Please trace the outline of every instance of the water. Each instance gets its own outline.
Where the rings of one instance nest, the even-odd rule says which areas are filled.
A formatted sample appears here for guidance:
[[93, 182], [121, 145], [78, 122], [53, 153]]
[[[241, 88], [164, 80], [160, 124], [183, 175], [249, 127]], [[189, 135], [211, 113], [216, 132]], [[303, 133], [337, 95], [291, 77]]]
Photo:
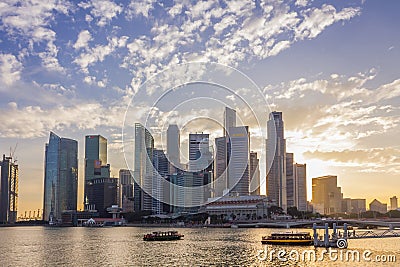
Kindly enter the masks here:
[[280, 261], [277, 257], [262, 259], [263, 253], [257, 258], [258, 251], [266, 251], [284, 249], [288, 255], [293, 249], [300, 253], [306, 249], [311, 249], [318, 255], [322, 254], [323, 248], [314, 249], [313, 247], [275, 247], [262, 245], [260, 241], [262, 236], [269, 234], [273, 230], [263, 228], [247, 229], [189, 228], [177, 229], [186, 236], [183, 240], [164, 242], [146, 242], [142, 240], [143, 234], [158, 230], [171, 230], [166, 228], [147, 228], [127, 227], [105, 228], [52, 228], [40, 226], [36, 227], [0, 227], [0, 266], [399, 266], [400, 258], [400, 238], [349, 240], [349, 250], [357, 250], [362, 254], [367, 248], [372, 253], [368, 258], [375, 261], [375, 256], [386, 256], [395, 255], [397, 262], [387, 263], [367, 262], [362, 259], [358, 262], [341, 260], [332, 261], [326, 254], [323, 261], [294, 260], [287, 255], [283, 258], [288, 261]]

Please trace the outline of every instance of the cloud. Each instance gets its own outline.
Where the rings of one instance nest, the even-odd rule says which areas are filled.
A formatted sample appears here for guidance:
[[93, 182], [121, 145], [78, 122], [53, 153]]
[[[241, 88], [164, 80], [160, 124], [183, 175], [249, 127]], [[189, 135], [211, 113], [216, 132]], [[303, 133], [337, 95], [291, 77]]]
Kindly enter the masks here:
[[[158, 2], [153, 0], [149, 0], [139, 1], [131, 0], [127, 8], [127, 18], [130, 20], [137, 16], [141, 15], [147, 18], [149, 17], [149, 15], [150, 11], [154, 8], [154, 4]], [[178, 11], [177, 9], [176, 12]]]
[[[103, 27], [109, 23], [112, 20], [119, 14], [123, 11], [123, 7], [110, 0], [94, 0], [90, 1], [81, 3], [77, 5], [84, 9], [92, 8], [91, 13], [94, 17], [98, 19], [97, 24], [99, 27]], [[86, 18], [87, 21], [91, 19], [87, 18]]]
[[[0, 54], [0, 81], [6, 85], [7, 86], [9, 86], [20, 79], [23, 66], [21, 62], [19, 62], [15, 56], [11, 54]], [[0, 86], [0, 91], [4, 90], [3, 86]]]
[[88, 44], [92, 39], [92, 37], [89, 31], [88, 30], [84, 30], [79, 33], [76, 43], [73, 45], [74, 49], [79, 50], [77, 49], [84, 48], [88, 48]]

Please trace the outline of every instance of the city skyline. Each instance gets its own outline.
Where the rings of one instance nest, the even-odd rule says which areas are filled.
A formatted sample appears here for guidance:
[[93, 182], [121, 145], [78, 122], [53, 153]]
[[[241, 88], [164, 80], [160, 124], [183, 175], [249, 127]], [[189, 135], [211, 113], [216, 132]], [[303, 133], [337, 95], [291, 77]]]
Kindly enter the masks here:
[[[335, 175], [346, 196], [367, 198], [367, 203], [376, 198], [387, 203], [400, 187], [399, 96], [400, 38], [397, 33], [400, 22], [397, 12], [400, 4], [396, 1], [388, 1], [384, 6], [377, 1], [360, 1], [351, 2], [333, 1], [324, 4], [313, 1], [295, 1], [271, 3], [253, 2], [247, 5], [236, 2], [227, 4], [202, 2], [181, 4], [171, 2], [163, 5], [149, 2], [141, 8], [120, 1], [84, 2], [37, 3], [25, 2], [19, 4], [3, 3], [0, 13], [1, 24], [0, 63], [0, 152], [7, 155], [10, 147], [19, 146], [15, 152], [19, 167], [19, 212], [35, 210], [42, 205], [44, 168], [44, 146], [50, 131], [78, 141], [78, 205], [83, 204], [84, 162], [84, 136], [92, 134], [102, 134], [108, 139], [111, 176], [118, 177], [118, 171], [125, 168], [121, 140], [121, 129], [127, 104], [145, 80], [173, 65], [191, 61], [216, 62], [237, 68], [252, 79], [261, 89], [272, 110], [284, 112], [286, 146], [294, 155], [295, 162], [307, 163], [307, 187], [311, 189], [311, 178], [326, 175]], [[206, 116], [223, 110], [211, 109], [205, 110], [188, 109], [181, 117], [191, 114]], [[241, 96], [250, 95], [255, 92], [245, 86], [234, 91]], [[250, 136], [257, 136], [254, 125], [249, 122]], [[189, 137], [184, 131], [181, 135], [181, 143], [186, 144]], [[212, 138], [223, 135], [222, 130], [218, 131]], [[182, 126], [179, 119], [170, 123]]]

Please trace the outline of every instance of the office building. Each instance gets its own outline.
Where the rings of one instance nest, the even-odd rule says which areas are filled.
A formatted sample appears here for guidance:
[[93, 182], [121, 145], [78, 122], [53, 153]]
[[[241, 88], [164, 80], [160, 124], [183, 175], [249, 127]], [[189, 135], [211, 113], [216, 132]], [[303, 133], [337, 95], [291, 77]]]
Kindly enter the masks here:
[[50, 132], [49, 142], [45, 145], [45, 165], [44, 190], [43, 213], [43, 220], [55, 222], [60, 222], [62, 213], [64, 211], [77, 209], [77, 196], [78, 174], [78, 142], [74, 140], [60, 137], [54, 133]]
[[204, 190], [200, 190], [201, 186], [203, 186], [203, 172], [194, 172], [180, 171], [179, 173], [175, 173], [170, 176], [170, 182], [176, 186], [171, 187], [170, 198], [171, 196], [171, 206], [172, 212], [176, 213], [183, 212], [197, 212], [200, 207], [204, 202]]
[[397, 210], [398, 208], [398, 200], [396, 196], [392, 196], [394, 197], [390, 198], [390, 209], [393, 210]]
[[343, 198], [342, 205], [342, 212], [349, 214], [358, 214], [362, 213], [366, 211], [366, 199], [359, 199]]
[[376, 199], [374, 199], [369, 205], [369, 210], [371, 211], [378, 212], [383, 214], [387, 213], [387, 204], [381, 202]]
[[119, 172], [119, 202], [123, 212], [132, 212], [134, 211], [133, 202], [133, 177], [131, 171], [126, 169], [120, 169]]
[[209, 134], [199, 133], [190, 133], [189, 136], [189, 171], [194, 172], [198, 172], [204, 170], [208, 168], [212, 162], [212, 155], [209, 149], [210, 148], [209, 139]]
[[153, 158], [154, 141], [153, 137], [150, 133], [144, 126], [139, 123], [135, 123], [135, 137], [134, 180], [134, 207], [135, 211], [152, 211], [153, 207], [151, 193], [152, 195], [153, 170], [153, 166], [152, 162]]
[[295, 193], [294, 174], [294, 154], [292, 153], [286, 153], [286, 185], [287, 203], [287, 207], [292, 207], [296, 206], [295, 203], [295, 197], [296, 199]]
[[260, 176], [259, 161], [258, 157], [257, 152], [250, 152], [250, 194], [253, 195], [260, 195]]
[[307, 191], [306, 170], [306, 164], [301, 164], [295, 163], [293, 166], [293, 172], [294, 188], [293, 193], [294, 191], [294, 206], [300, 211], [307, 211]]
[[312, 204], [314, 208], [314, 211], [323, 215], [328, 215], [338, 213], [342, 211], [342, 201], [343, 197], [341, 192], [341, 188], [337, 186], [337, 176], [328, 175], [328, 176], [317, 177], [312, 179]]
[[169, 173], [169, 162], [163, 150], [159, 149], [153, 149], [153, 163], [154, 169], [152, 187], [152, 196], [153, 198], [152, 209], [155, 214], [161, 214], [163, 211], [163, 202], [165, 202], [164, 198], [169, 197], [164, 195], [165, 193], [164, 189]]
[[89, 135], [85, 137], [85, 180], [84, 187], [84, 205], [85, 209], [93, 210], [97, 208], [92, 205], [94, 204], [92, 200], [88, 195], [87, 191], [89, 186], [93, 184], [93, 180], [99, 178], [110, 178], [110, 167], [107, 163], [107, 139], [100, 135]]
[[242, 126], [238, 127], [233, 127], [229, 128], [230, 138], [230, 145], [231, 149], [228, 170], [228, 187], [231, 193], [238, 195], [249, 195], [250, 169], [250, 136], [248, 126]]
[[11, 224], [15, 223], [17, 218], [18, 202], [18, 166], [15, 160], [14, 162], [11, 154], [8, 158], [3, 154], [3, 158], [0, 164], [0, 173], [1, 177], [0, 184], [0, 224]]
[[235, 110], [228, 107], [225, 107], [224, 114], [224, 135], [225, 137], [229, 136], [229, 129], [232, 127], [236, 127], [236, 112]]
[[276, 201], [278, 205], [285, 210], [287, 209], [286, 168], [286, 141], [284, 138], [284, 123], [282, 117], [282, 112], [277, 112], [275, 111], [269, 114], [269, 119], [267, 123], [267, 131], [268, 137], [266, 144], [267, 152], [266, 150], [267, 183], [267, 196], [272, 200]]
[[220, 197], [224, 195], [224, 191], [227, 191], [228, 187], [228, 168], [227, 170], [228, 162], [227, 164], [228, 159], [227, 150], [228, 142], [228, 138], [224, 136], [225, 137], [221, 137], [215, 138], [215, 150], [214, 173], [214, 192], [213, 197]]
[[111, 217], [111, 214], [108, 213], [107, 209], [114, 205], [118, 205], [118, 178], [102, 177], [100, 178], [95, 178], [91, 180], [89, 185], [87, 188], [87, 195], [91, 202], [90, 207], [94, 207], [98, 212], [100, 217], [106, 218], [107, 217]]
[[174, 124], [172, 124], [168, 126], [167, 133], [167, 153], [168, 159], [171, 164], [170, 165], [170, 171], [168, 172], [172, 173], [176, 172], [176, 168], [181, 168], [180, 159], [180, 132], [178, 126]]

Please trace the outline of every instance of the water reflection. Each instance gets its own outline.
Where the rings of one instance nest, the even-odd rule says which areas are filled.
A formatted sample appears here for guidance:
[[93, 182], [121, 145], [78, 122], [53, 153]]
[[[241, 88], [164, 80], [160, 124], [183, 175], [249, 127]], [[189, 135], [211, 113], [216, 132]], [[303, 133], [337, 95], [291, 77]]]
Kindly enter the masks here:
[[[296, 262], [292, 260], [282, 261], [276, 259], [261, 261], [257, 258], [258, 251], [265, 248], [260, 241], [262, 236], [270, 233], [271, 229], [216, 229], [208, 228], [178, 229], [186, 236], [183, 240], [167, 242], [146, 242], [142, 240], [143, 234], [154, 231], [170, 229], [140, 228], [127, 227], [115, 228], [58, 228], [36, 227], [1, 227], [0, 232], [0, 249], [1, 255], [7, 255], [0, 258], [0, 266], [141, 266], [283, 266], [377, 266], [372, 262], [345, 262], [341, 261], [333, 262], [326, 257], [323, 262], [305, 261]], [[388, 238], [386, 239], [364, 240], [351, 240], [348, 248], [362, 251], [368, 248], [374, 255], [383, 254], [395, 254], [399, 262], [400, 258], [400, 250], [399, 239]], [[281, 249], [287, 250], [296, 249], [302, 251], [304, 247], [276, 247], [268, 246], [269, 250], [275, 249], [277, 251]], [[313, 249], [318, 256], [324, 248], [305, 247], [307, 249]], [[387, 263], [380, 266], [396, 266], [396, 263]]]

